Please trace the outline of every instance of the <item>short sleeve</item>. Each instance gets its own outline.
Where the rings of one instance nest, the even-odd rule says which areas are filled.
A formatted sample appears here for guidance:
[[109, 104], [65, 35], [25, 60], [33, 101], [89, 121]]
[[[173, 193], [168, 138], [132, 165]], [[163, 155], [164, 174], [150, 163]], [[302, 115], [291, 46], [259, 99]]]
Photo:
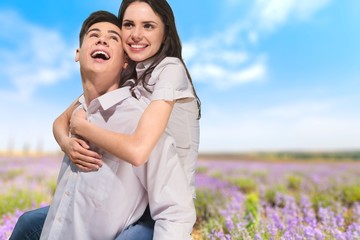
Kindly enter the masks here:
[[194, 95], [192, 87], [190, 81], [187, 76], [185, 68], [182, 63], [178, 58], [173, 58], [167, 57], [155, 68], [151, 77], [154, 82], [149, 84], [154, 84], [154, 89], [151, 100], [166, 100], [171, 101], [183, 99], [194, 99]]

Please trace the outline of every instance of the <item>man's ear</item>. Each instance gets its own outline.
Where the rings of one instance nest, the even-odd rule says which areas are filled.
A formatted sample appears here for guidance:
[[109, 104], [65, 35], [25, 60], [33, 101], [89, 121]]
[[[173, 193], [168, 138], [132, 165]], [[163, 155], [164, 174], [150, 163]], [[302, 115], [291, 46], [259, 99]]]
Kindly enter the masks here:
[[75, 62], [78, 62], [79, 60], [79, 54], [80, 50], [78, 47], [76, 50], [75, 58]]
[[168, 36], [165, 34], [163, 38], [162, 44], [165, 44], [165, 42]]
[[126, 69], [128, 66], [128, 62], [124, 62], [123, 69]]
[[129, 58], [127, 54], [125, 52], [124, 61], [123, 69], [126, 69], [128, 67], [129, 63]]

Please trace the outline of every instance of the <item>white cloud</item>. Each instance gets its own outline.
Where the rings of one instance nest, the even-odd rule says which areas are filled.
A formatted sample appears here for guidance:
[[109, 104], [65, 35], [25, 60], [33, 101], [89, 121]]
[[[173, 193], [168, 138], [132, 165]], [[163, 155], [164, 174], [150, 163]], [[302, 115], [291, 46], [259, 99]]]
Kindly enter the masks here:
[[256, 21], [258, 25], [257, 28], [260, 30], [264, 30], [271, 31], [283, 25], [290, 19], [306, 20], [312, 17], [316, 12], [320, 10], [330, 2], [330, 0], [319, 0], [315, 1], [311, 0], [304, 0], [300, 1], [296, 0], [257, 0], [254, 5], [251, 16], [251, 21]]
[[65, 79], [69, 77], [74, 71], [78, 71], [77, 65], [73, 63], [75, 47], [67, 45], [61, 35], [54, 30], [43, 28], [30, 23], [21, 18], [17, 13], [9, 11], [0, 11], [0, 37], [1, 41], [0, 50], [2, 56], [0, 59], [0, 75], [3, 81], [8, 81], [7, 85], [12, 87], [0, 90], [0, 97], [11, 98], [24, 101], [30, 99], [35, 90], [40, 86], [52, 84]]
[[184, 44], [184, 58], [188, 66], [194, 80], [207, 83], [223, 89], [227, 89], [233, 86], [256, 81], [260, 81], [266, 79], [267, 66], [266, 65], [266, 56], [259, 54], [251, 54], [241, 47], [226, 46], [221, 44], [217, 34], [210, 39], [192, 41]]
[[331, 112], [331, 110], [336, 104], [332, 103], [334, 102], [326, 101], [328, 102], [303, 102], [287, 104], [266, 109], [263, 114], [266, 115], [270, 117], [276, 117], [289, 119], [298, 118], [302, 118], [302, 117], [310, 114], [314, 115], [321, 114], [326, 114], [327, 112]]
[[210, 63], [205, 63], [195, 64], [191, 66], [192, 77], [201, 81], [214, 84], [218, 88], [223, 89], [227, 89], [233, 86], [250, 82], [257, 81], [264, 79], [266, 71], [264, 64], [263, 65], [260, 61], [250, 66], [245, 67], [244, 69], [240, 69], [230, 70], [219, 65], [215, 65]]
[[[266, 79], [268, 70], [266, 53], [262, 53], [256, 52], [253, 47], [261, 43], [261, 35], [271, 33], [284, 25], [289, 21], [293, 19], [302, 21], [310, 18], [330, 2], [330, 0], [317, 0], [319, 1], [307, 0], [300, 1], [294, 0], [256, 0], [250, 8], [248, 14], [241, 15], [231, 24], [226, 28], [221, 31], [217, 31], [211, 36], [207, 36], [200, 39], [192, 39], [184, 43], [183, 52], [186, 61], [195, 81], [201, 81], [225, 89], [238, 85]], [[233, 7], [236, 2], [229, 0], [225, 3]]]
[[[15, 12], [11, 11], [0, 10], [0, 76], [1, 80], [0, 99], [3, 104], [2, 108], [3, 118], [0, 127], [1, 136], [0, 141], [0, 151], [5, 149], [21, 150], [25, 148], [29, 148], [29, 150], [36, 150], [40, 148], [44, 150], [57, 150], [58, 147], [52, 135], [52, 121], [64, 110], [45, 101], [38, 101], [35, 95], [40, 87], [54, 84], [60, 81], [64, 81], [71, 78], [74, 73], [78, 74], [78, 66], [74, 61], [75, 47], [69, 45], [57, 31], [36, 25], [28, 22]], [[66, 107], [66, 102], [71, 102], [71, 99], [63, 101]]]
[[358, 140], [360, 135], [360, 126], [359, 128], [360, 115], [354, 112], [341, 114], [343, 105], [345, 101], [330, 99], [332, 100], [298, 102], [288, 103], [284, 105], [276, 106], [269, 108], [262, 107], [245, 113], [239, 109], [230, 111], [220, 107], [214, 107], [203, 109], [201, 129], [201, 139], [200, 152], [237, 151], [254, 151], [261, 150], [265, 151], [288, 150], [349, 150], [358, 149], [360, 145]]

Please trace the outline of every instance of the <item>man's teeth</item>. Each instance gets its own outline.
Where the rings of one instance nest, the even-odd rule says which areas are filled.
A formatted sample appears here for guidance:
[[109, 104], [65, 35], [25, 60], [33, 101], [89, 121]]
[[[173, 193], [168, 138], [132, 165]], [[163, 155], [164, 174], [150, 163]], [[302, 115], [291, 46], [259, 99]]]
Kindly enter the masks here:
[[109, 59], [109, 56], [106, 52], [102, 51], [95, 51], [92, 55], [92, 57], [100, 56], [101, 55], [105, 56], [106, 59]]

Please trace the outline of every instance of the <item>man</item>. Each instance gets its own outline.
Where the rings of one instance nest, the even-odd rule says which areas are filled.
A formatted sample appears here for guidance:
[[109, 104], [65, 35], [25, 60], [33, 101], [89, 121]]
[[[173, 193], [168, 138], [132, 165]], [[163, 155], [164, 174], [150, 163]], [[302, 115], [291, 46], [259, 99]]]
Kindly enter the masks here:
[[[103, 165], [98, 171], [90, 172], [82, 172], [65, 156], [60, 170], [57, 188], [43, 227], [40, 239], [115, 239], [121, 232], [140, 218], [149, 204], [152, 218], [155, 220], [154, 239], [191, 239], [190, 235], [195, 219], [195, 210], [190, 189], [187, 183], [186, 178], [175, 151], [173, 139], [167, 135], [163, 135], [151, 155], [147, 163], [139, 167], [135, 167], [121, 160], [89, 143], [91, 148], [102, 154]], [[79, 108], [83, 108], [87, 113], [88, 120], [108, 130], [129, 133], [134, 131], [145, 106], [132, 97], [128, 87], [119, 88], [119, 82], [125, 59], [121, 43], [119, 22], [115, 15], [104, 11], [93, 12], [84, 22], [80, 34], [80, 47], [76, 52], [76, 59], [80, 64], [80, 69], [84, 94], [79, 100]]]

